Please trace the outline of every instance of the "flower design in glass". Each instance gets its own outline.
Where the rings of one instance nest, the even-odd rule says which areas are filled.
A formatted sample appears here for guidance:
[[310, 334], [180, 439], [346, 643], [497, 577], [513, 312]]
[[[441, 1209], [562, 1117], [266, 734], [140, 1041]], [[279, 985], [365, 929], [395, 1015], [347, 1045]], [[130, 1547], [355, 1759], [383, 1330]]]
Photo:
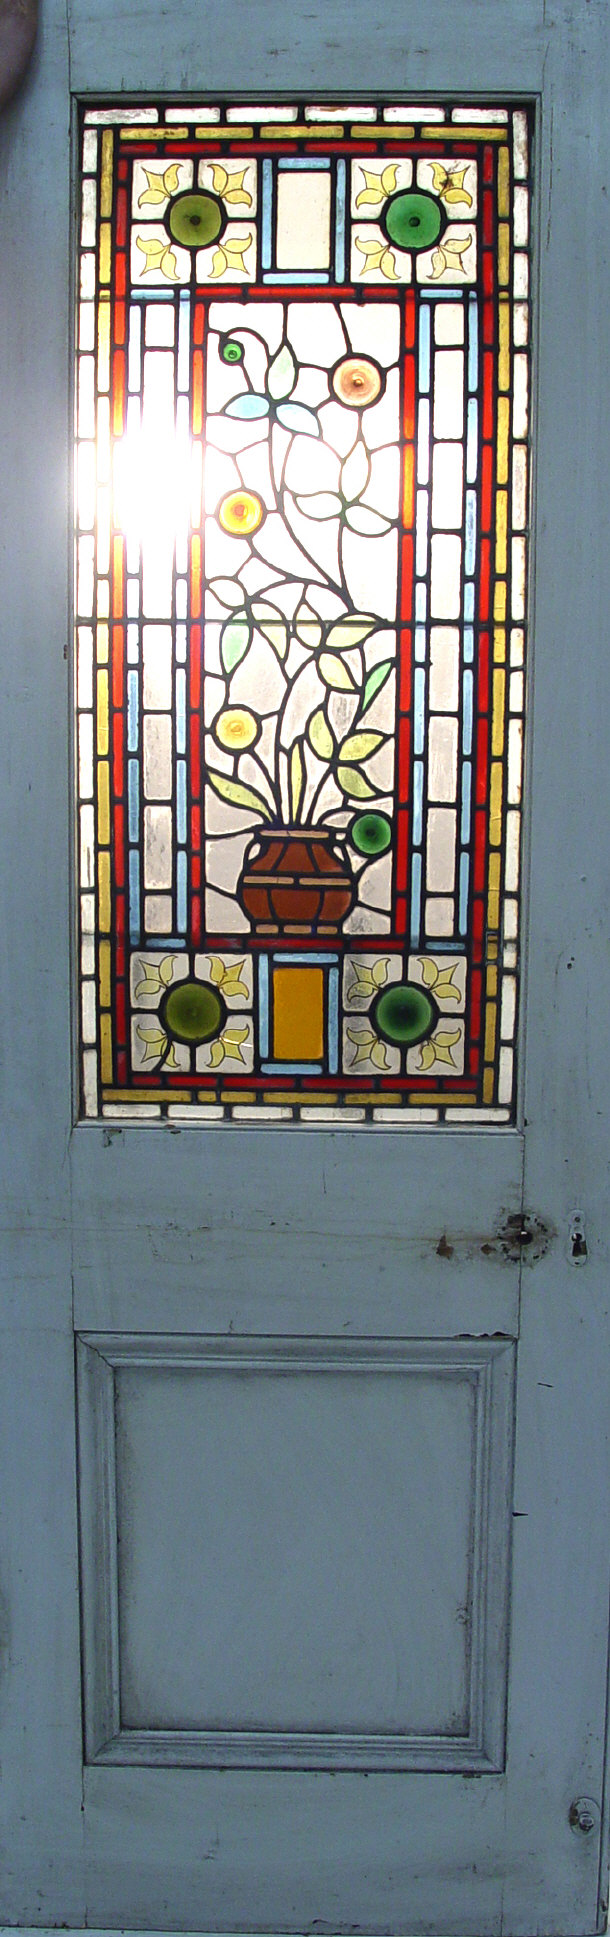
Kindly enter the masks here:
[[524, 107], [403, 109], [388, 102], [342, 111], [288, 102], [274, 107], [104, 109], [83, 111], [77, 379], [77, 703], [83, 1113], [184, 1116], [210, 1121], [388, 1124], [511, 1120], [514, 1115], [528, 474], [529, 127]]

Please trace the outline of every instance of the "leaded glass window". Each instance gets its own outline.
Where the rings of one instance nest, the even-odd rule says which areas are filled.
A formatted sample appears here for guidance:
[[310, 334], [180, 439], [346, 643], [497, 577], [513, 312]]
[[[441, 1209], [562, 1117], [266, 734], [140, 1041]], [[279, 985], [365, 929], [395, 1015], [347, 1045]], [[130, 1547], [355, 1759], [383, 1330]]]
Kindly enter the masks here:
[[525, 107], [283, 104], [87, 107], [82, 116], [77, 392], [76, 679], [83, 1114], [215, 1121], [390, 1124], [514, 1120], [519, 954], [519, 897], [528, 504], [530, 129]]

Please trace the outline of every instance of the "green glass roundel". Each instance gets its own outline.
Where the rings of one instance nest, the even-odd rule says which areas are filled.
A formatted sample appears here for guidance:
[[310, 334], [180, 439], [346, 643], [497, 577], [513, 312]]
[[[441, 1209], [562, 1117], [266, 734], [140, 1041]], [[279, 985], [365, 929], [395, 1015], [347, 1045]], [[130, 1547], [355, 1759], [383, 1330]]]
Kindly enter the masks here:
[[170, 235], [175, 242], [190, 249], [203, 248], [218, 240], [223, 231], [226, 221], [225, 211], [218, 197], [208, 191], [187, 191], [173, 198], [167, 212], [166, 220]]
[[220, 352], [222, 360], [229, 364], [236, 364], [244, 361], [244, 346], [239, 340], [228, 337], [222, 340]]
[[390, 241], [402, 250], [417, 251], [430, 248], [436, 243], [445, 225], [444, 213], [437, 198], [425, 190], [410, 190], [396, 193], [389, 199], [383, 214], [383, 226]]
[[161, 1020], [169, 1035], [181, 1042], [192, 1045], [202, 1044], [217, 1036], [226, 1016], [225, 1005], [217, 990], [211, 985], [192, 980], [183, 980], [168, 991], [162, 1005]]
[[372, 1012], [375, 1030], [391, 1044], [399, 1046], [412, 1046], [422, 1041], [431, 1034], [438, 1016], [437, 1006], [426, 990], [419, 985], [407, 982], [392, 985], [381, 991], [375, 1002]]
[[390, 821], [384, 813], [368, 812], [356, 816], [352, 822], [349, 837], [359, 853], [368, 857], [380, 855], [387, 851], [391, 842], [392, 834]]

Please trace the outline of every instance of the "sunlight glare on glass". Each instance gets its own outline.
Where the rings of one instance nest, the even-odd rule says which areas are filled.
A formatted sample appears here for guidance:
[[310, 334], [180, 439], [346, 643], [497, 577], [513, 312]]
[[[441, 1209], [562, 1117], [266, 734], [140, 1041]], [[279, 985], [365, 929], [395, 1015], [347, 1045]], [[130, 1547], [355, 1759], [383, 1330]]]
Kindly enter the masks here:
[[193, 501], [200, 492], [200, 456], [193, 457], [190, 436], [185, 422], [176, 421], [173, 379], [173, 358], [163, 353], [146, 352], [144, 390], [141, 418], [138, 410], [128, 413], [127, 431], [114, 449], [114, 514], [116, 527], [123, 532], [130, 547], [136, 545], [143, 551], [159, 545], [165, 548], [187, 537]]

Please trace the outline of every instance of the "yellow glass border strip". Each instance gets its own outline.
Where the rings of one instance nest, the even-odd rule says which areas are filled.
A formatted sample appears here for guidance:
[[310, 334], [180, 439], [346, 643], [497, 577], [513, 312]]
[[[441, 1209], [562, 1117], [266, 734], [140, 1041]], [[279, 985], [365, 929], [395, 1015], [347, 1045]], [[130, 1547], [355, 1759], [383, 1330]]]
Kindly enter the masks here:
[[105, 219], [110, 218], [112, 214], [113, 190], [113, 169], [114, 135], [112, 128], [107, 127], [103, 130], [101, 149], [100, 204], [100, 218]]
[[150, 124], [123, 126], [118, 129], [122, 143], [183, 141], [194, 138], [199, 141], [221, 142], [306, 140], [310, 142], [350, 140], [394, 143], [419, 138], [446, 143], [480, 142], [506, 143], [506, 129], [495, 124], [478, 123], [471, 125], [446, 122], [415, 127], [409, 124], [366, 123], [350, 122], [347, 117], [344, 123], [299, 123], [263, 124], [255, 129], [244, 124], [207, 124], [193, 128], [186, 126]]
[[[483, 1104], [495, 1103], [498, 1080], [498, 961], [500, 938], [504, 827], [506, 816], [505, 764], [507, 723], [506, 699], [506, 628], [508, 601], [508, 575], [512, 534], [512, 507], [509, 490], [510, 446], [512, 423], [512, 400], [510, 390], [513, 324], [513, 296], [509, 293], [510, 263], [511, 159], [504, 128], [498, 129], [496, 270], [497, 366], [495, 450], [495, 546], [492, 608], [493, 618], [493, 644], [490, 725], [490, 758], [488, 812], [488, 851], [485, 935], [486, 964], [483, 1011]], [[493, 138], [491, 129], [485, 129], [485, 139]], [[462, 126], [462, 133], [473, 133]]]

